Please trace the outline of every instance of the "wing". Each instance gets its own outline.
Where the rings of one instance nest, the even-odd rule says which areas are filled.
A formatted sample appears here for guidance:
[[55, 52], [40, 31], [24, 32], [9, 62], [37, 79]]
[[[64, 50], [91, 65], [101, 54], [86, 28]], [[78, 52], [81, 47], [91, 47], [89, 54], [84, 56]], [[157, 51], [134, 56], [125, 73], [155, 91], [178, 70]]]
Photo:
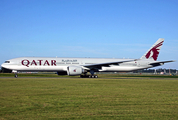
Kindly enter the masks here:
[[112, 62], [104, 63], [92, 64], [88, 65], [84, 65], [82, 66], [90, 69], [101, 69], [101, 67], [109, 67], [111, 65], [117, 65], [121, 63], [128, 62], [135, 61], [135, 59], [131, 60], [123, 61]]
[[169, 60], [171, 61], [159, 61], [148, 64], [154, 66], [159, 66], [164, 64], [165, 63], [172, 62], [176, 62], [173, 60]]

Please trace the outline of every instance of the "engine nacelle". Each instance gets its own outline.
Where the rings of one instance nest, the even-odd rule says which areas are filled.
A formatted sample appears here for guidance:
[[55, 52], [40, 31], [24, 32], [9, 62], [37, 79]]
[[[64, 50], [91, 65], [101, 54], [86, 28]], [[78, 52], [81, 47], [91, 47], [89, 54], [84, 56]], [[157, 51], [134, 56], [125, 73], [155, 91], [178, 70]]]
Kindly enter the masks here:
[[68, 66], [67, 69], [67, 73], [69, 76], [82, 75], [80, 74], [84, 73], [84, 69], [82, 67], [72, 66]]

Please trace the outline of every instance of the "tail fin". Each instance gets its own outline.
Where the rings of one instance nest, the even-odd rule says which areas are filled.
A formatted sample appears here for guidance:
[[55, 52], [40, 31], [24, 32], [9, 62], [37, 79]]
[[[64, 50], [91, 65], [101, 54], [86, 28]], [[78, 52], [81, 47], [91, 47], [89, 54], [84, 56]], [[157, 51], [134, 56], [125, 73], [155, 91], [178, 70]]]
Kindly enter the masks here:
[[164, 40], [163, 38], [159, 38], [155, 44], [153, 44], [153, 46], [139, 59], [148, 59], [156, 61], [159, 54], [161, 48], [163, 44]]

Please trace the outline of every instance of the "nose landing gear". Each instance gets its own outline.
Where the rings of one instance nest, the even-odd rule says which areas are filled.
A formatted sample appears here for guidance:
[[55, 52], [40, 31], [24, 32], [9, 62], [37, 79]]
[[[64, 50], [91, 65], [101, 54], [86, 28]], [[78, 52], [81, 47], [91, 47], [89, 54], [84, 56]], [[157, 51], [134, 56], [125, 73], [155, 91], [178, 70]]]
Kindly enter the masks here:
[[16, 72], [14, 76], [16, 79], [18, 76]]
[[15, 74], [14, 77], [17, 78], [18, 77], [17, 72], [18, 74], [17, 70], [11, 70], [13, 71], [11, 72]]

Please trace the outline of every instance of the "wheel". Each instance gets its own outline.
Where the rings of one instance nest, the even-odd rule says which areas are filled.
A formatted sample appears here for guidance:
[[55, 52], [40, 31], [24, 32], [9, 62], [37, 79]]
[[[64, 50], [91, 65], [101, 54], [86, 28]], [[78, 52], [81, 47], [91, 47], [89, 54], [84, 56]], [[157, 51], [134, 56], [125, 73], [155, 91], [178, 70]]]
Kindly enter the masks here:
[[96, 76], [95, 74], [95, 78], [98, 78], [97, 74]]
[[18, 76], [16, 73], [14, 77], [17, 78]]

